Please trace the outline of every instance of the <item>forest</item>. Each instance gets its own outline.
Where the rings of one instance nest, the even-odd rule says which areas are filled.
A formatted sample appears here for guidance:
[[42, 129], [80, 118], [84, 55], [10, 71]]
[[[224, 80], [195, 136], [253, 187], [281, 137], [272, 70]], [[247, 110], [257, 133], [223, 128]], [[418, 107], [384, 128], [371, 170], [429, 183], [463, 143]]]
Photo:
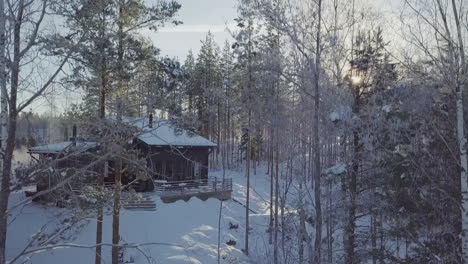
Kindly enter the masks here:
[[[468, 263], [468, 160], [467, 156], [468, 74], [468, 1], [461, 0], [392, 0], [393, 13], [381, 10], [379, 1], [361, 0], [236, 0], [236, 18], [228, 29], [231, 39], [219, 44], [212, 32], [207, 32], [198, 52], [189, 51], [184, 60], [169, 56], [147, 37], [148, 32], [183, 25], [183, 18], [177, 15], [185, 6], [177, 1], [123, 0], [0, 0], [0, 138], [1, 142], [0, 237], [0, 263], [67, 263], [60, 260], [34, 259], [35, 255], [48, 254], [63, 248], [86, 248], [94, 263], [345, 263]], [[210, 259], [197, 260], [195, 255], [183, 259], [148, 257], [142, 247], [154, 245], [190, 248], [198, 244], [174, 245], [169, 231], [151, 241], [121, 242], [131, 223], [123, 218], [125, 199], [141, 199], [121, 181], [131, 171], [137, 181], [152, 179], [155, 172], [146, 165], [147, 161], [129, 142], [148, 127], [131, 127], [124, 121], [126, 117], [149, 119], [151, 129], [153, 117], [210, 140], [218, 146], [209, 153], [209, 177], [233, 178], [232, 200], [188, 201], [211, 209], [213, 232], [208, 243]], [[92, 160], [73, 168], [58, 169], [59, 161], [76, 159], [82, 152], [67, 152], [57, 158], [36, 159], [36, 163], [17, 165], [18, 150], [72, 139], [75, 147], [78, 136], [100, 147], [93, 152], [85, 152]], [[24, 208], [60, 212], [60, 220], [38, 228], [37, 232], [27, 234], [29, 242], [16, 246], [14, 221], [22, 217]], [[53, 115], [36, 112], [34, 105], [52, 94], [65, 95], [72, 92], [80, 95], [62, 112]], [[42, 178], [48, 174], [49, 187], [29, 197], [17, 197]], [[86, 242], [74, 239], [89, 218], [92, 229]], [[181, 217], [181, 210], [197, 210], [176, 202], [174, 218]], [[133, 250], [146, 257], [137, 261], [125, 255], [126, 250]], [[76, 182], [85, 183], [77, 196], [68, 194]], [[171, 204], [163, 205], [155, 197], [157, 210], [170, 212]], [[103, 182], [110, 170], [115, 176], [111, 188]], [[53, 197], [54, 207], [48, 202], [36, 203], [36, 197]], [[227, 246], [222, 233], [240, 232], [230, 236]]]

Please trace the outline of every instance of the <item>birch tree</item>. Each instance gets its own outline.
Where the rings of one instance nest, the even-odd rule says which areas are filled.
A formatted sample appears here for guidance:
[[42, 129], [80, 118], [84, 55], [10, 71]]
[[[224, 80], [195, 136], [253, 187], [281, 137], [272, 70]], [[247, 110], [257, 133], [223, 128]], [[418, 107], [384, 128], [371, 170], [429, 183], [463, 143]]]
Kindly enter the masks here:
[[[48, 77], [37, 87], [23, 87], [24, 82], [19, 81], [23, 78], [29, 78], [21, 75], [24, 61], [33, 59], [40, 60], [40, 58], [33, 55], [44, 42], [40, 40], [44, 32], [44, 27], [43, 22], [48, 10], [51, 5], [51, 1], [29, 1], [19, 0], [17, 1], [2, 1], [2, 4], [7, 4], [8, 8], [7, 13], [2, 13], [2, 23], [6, 30], [10, 35], [3, 34], [3, 39], [8, 41], [12, 51], [10, 55], [11, 60], [6, 59], [4, 54], [3, 56], [2, 65], [9, 65], [8, 70], [8, 76], [4, 70], [2, 81], [4, 84], [6, 75], [10, 78], [9, 87], [2, 88], [3, 98], [7, 97], [8, 105], [7, 128], [7, 137], [3, 141], [2, 147], [4, 151], [2, 158], [3, 163], [2, 172], [2, 180], [0, 194], [0, 263], [5, 263], [5, 248], [7, 235], [8, 209], [8, 203], [11, 190], [13, 152], [15, 145], [16, 127], [18, 114], [29, 106], [48, 89], [59, 74], [70, 56], [71, 50], [65, 52], [63, 59], [59, 59]], [[23, 95], [26, 88], [33, 91], [25, 96], [21, 96], [22, 100], [18, 100], [19, 95]], [[80, 37], [72, 34], [68, 37], [70, 42], [76, 41], [76, 39]], [[26, 27], [31, 27], [30, 30], [25, 30]], [[40, 67], [46, 67], [39, 63]], [[4, 103], [2, 107], [6, 107]], [[1, 130], [5, 133], [5, 129]]]
[[[466, 78], [467, 67], [466, 52], [464, 44], [466, 30], [463, 31], [462, 16], [466, 11], [466, 6], [460, 1], [453, 0], [449, 1], [434, 0], [430, 1], [418, 1], [406, 0], [405, 2], [410, 14], [416, 17], [416, 25], [409, 24], [409, 20], [404, 21], [404, 26], [407, 30], [407, 40], [419, 50], [423, 55], [431, 60], [443, 79], [447, 81], [448, 89], [454, 93], [456, 98], [456, 130], [458, 145], [457, 149], [460, 167], [461, 209], [462, 241], [462, 261], [468, 264], [468, 237], [466, 234], [468, 227], [467, 207], [468, 199], [468, 177], [465, 124], [464, 109], [465, 109], [464, 96], [467, 84], [467, 76]], [[423, 38], [421, 34], [425, 29], [432, 33], [430, 38]]]

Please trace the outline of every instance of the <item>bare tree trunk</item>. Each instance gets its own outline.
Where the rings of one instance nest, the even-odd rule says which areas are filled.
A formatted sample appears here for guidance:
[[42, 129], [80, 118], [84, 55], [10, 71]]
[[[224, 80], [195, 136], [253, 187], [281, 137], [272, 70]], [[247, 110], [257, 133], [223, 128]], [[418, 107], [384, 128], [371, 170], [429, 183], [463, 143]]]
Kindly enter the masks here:
[[378, 233], [379, 231], [380, 237], [380, 253], [378, 257], [379, 261], [379, 264], [384, 264], [385, 254], [385, 241], [383, 225], [383, 213], [381, 212], [380, 211], [378, 215], [377, 228]]
[[[102, 253], [102, 247], [100, 244], [102, 243], [103, 229], [103, 206], [102, 204], [98, 207], [97, 216], [96, 237], [96, 245], [95, 260], [95, 264], [99, 264], [101, 263]], [[101, 193], [102, 192], [106, 191], [103, 189], [105, 188], [104, 183], [104, 179], [106, 176], [108, 171], [107, 166], [108, 166], [106, 161], [104, 161], [102, 165], [98, 183], [101, 189]]]
[[[119, 264], [120, 246], [119, 248], [120, 238], [120, 224], [121, 190], [122, 168], [122, 159], [119, 155], [121, 154], [117, 152], [117, 156], [115, 160], [115, 166], [114, 173], [115, 177], [114, 196], [113, 217], [112, 230], [112, 264]], [[118, 107], [117, 122], [121, 122], [122, 107], [120, 98], [117, 99]]]
[[[101, 23], [101, 29], [99, 43], [99, 47], [101, 54], [100, 68], [101, 85], [100, 89], [99, 106], [99, 117], [103, 122], [105, 118], [105, 104], [106, 100], [107, 78], [107, 68], [105, 54], [105, 48], [103, 43], [105, 31], [105, 19], [106, 18], [102, 17]], [[101, 204], [97, 210], [96, 235], [96, 241], [95, 264], [100, 264], [102, 256], [102, 245], [101, 247], [103, 232], [103, 205]], [[107, 169], [107, 162], [105, 161], [101, 164], [101, 169], [98, 182], [102, 193], [105, 191], [104, 178], [105, 180]], [[104, 12], [102, 12], [101, 16], [105, 16]], [[100, 6], [99, 8], [105, 8]]]
[[[9, 122], [8, 138], [7, 141], [6, 151], [3, 158], [4, 164], [2, 173], [3, 175], [1, 183], [0, 202], [0, 212], [2, 212], [0, 219], [0, 263], [3, 264], [6, 262], [5, 250], [6, 246], [7, 226], [8, 214], [3, 212], [5, 212], [8, 210], [8, 204], [10, 192], [11, 173], [13, 153], [14, 148], [15, 144], [15, 140], [17, 117], [17, 112], [10, 107]], [[10, 102], [17, 99], [12, 99], [13, 95], [10, 99]]]
[[[217, 105], [217, 132], [216, 130], [217, 141], [220, 146], [225, 146], [224, 142], [225, 141], [221, 140], [221, 119], [221, 107], [219, 103]], [[220, 166], [219, 165], [219, 155], [220, 149], [218, 148], [216, 148], [216, 167]]]
[[[121, 196], [121, 191], [122, 169], [122, 157], [118, 155], [122, 154], [118, 152], [115, 161], [115, 165], [114, 174], [115, 178], [114, 195], [113, 218], [112, 229], [112, 264], [119, 264], [120, 246], [119, 247], [120, 239], [120, 218]], [[117, 98], [117, 122], [121, 124], [122, 110], [122, 100], [119, 98]]]
[[119, 248], [120, 236], [119, 231], [120, 217], [121, 185], [121, 180], [122, 172], [121, 174], [122, 166], [122, 159], [119, 157], [117, 157], [115, 168], [115, 175], [114, 198], [113, 216], [112, 231], [112, 264], [119, 264], [120, 246]]
[[[247, 52], [248, 52], [248, 88], [247, 93], [248, 121], [247, 148], [246, 153], [246, 179], [247, 183], [246, 197], [246, 209], [245, 216], [246, 220], [245, 239], [245, 246], [244, 253], [249, 256], [249, 228], [250, 230], [249, 221], [250, 199], [250, 167], [252, 147], [252, 112], [252, 89], [253, 83], [252, 70], [252, 66], [251, 35], [251, 31], [249, 31], [248, 41], [249, 41]], [[251, 29], [251, 23], [253, 22], [249, 21], [249, 28]]]
[[[119, 155], [122, 153], [117, 153], [115, 164], [115, 170], [114, 175], [115, 175], [114, 198], [113, 216], [112, 231], [112, 264], [119, 264], [120, 246], [119, 248], [120, 236], [119, 232], [120, 226], [120, 213], [121, 191], [122, 165], [122, 159]], [[119, 96], [123, 89], [123, 55], [124, 51], [123, 34], [123, 0], [119, 0], [119, 8], [118, 31], [118, 71], [119, 75], [118, 78], [119, 88], [117, 99], [117, 122], [120, 123], [121, 121], [123, 111], [122, 98]]]
[[221, 224], [222, 214], [223, 202], [221, 199], [220, 204], [218, 218], [218, 226], [217, 251], [217, 263], [220, 264], [221, 258], [220, 252], [221, 246]]
[[[220, 252], [221, 244], [221, 224], [222, 214], [223, 202], [221, 199], [220, 203], [218, 219], [218, 231], [217, 258], [217, 263], [220, 264], [221, 258]], [[226, 151], [225, 151], [221, 153], [222, 157], [222, 161], [223, 177], [222, 175], [223, 182], [224, 182], [226, 174]], [[227, 134], [226, 129], [224, 129], [223, 134], [225, 139]]]
[[6, 243], [8, 223], [8, 216], [7, 212], [10, 192], [12, 160], [15, 143], [17, 116], [17, 95], [19, 82], [20, 60], [21, 27], [23, 22], [24, 1], [20, 0], [14, 26], [13, 57], [13, 62], [11, 66], [11, 84], [8, 123], [8, 134], [5, 151], [3, 158], [2, 176], [0, 194], [0, 264], [4, 264], [6, 261]]
[[[358, 156], [359, 136], [355, 130], [353, 133], [353, 145], [352, 170], [347, 181], [343, 179], [342, 185], [345, 191], [345, 199], [349, 198], [349, 203], [347, 204], [347, 214], [344, 233], [345, 264], [355, 264], [354, 248], [355, 246], [354, 240], [355, 236], [354, 231], [355, 233], [355, 203], [356, 181], [359, 167]], [[353, 112], [356, 116], [359, 112], [359, 92], [357, 87], [352, 87], [354, 100], [353, 107]], [[351, 60], [354, 60], [354, 27], [355, 1], [353, 0], [352, 3], [352, 19], [353, 23], [352, 27], [351, 46], [352, 44], [351, 53]], [[346, 152], [346, 143], [344, 143], [345, 148], [343, 152], [344, 156]]]
[[299, 264], [303, 264], [304, 262], [304, 241], [307, 236], [306, 231], [305, 222], [304, 201], [303, 203], [304, 198], [303, 191], [303, 179], [300, 179], [299, 186], [299, 222], [300, 220], [299, 227], [299, 247], [298, 251], [299, 259]]
[[[356, 263], [355, 254], [355, 223], [356, 207], [357, 185], [357, 177], [359, 172], [360, 160], [360, 136], [358, 131], [353, 131], [353, 149], [352, 170], [350, 174], [350, 178], [348, 184], [348, 189], [349, 199], [347, 221], [345, 228], [345, 252], [346, 256], [345, 261], [346, 264], [352, 264]], [[353, 113], [358, 115], [360, 110], [360, 101], [358, 87], [354, 87], [354, 93], [355, 101], [353, 107]]]
[[285, 215], [286, 205], [288, 190], [288, 184], [289, 176], [292, 177], [292, 162], [293, 159], [290, 155], [289, 160], [289, 165], [285, 174], [286, 174], [284, 178], [284, 184], [283, 188], [282, 197], [280, 201], [281, 206], [280, 207], [281, 213], [280, 217], [282, 225], [281, 228], [281, 242], [283, 258], [283, 263], [287, 263], [286, 244], [285, 220]]
[[227, 168], [230, 169], [231, 167], [231, 156], [233, 155], [231, 147], [232, 143], [231, 130], [232, 130], [231, 126], [231, 122], [230, 103], [230, 96], [229, 89], [228, 87], [227, 94], [227, 105], [226, 114], [227, 122], [227, 126], [226, 131], [227, 129], [226, 138], [227, 143], [226, 150], [226, 154]]
[[468, 210], [468, 172], [467, 161], [468, 163], [466, 148], [466, 141], [464, 129], [464, 113], [463, 90], [463, 85], [458, 88], [457, 95], [456, 103], [457, 115], [457, 136], [458, 140], [460, 157], [461, 168], [460, 176], [462, 200], [462, 220], [461, 218], [462, 224], [462, 251], [463, 263], [468, 263], [468, 236], [466, 233], [468, 229], [468, 218], [467, 214]]
[[[102, 243], [103, 227], [103, 210], [102, 205], [98, 207], [97, 213], [96, 234], [96, 241], [95, 260], [95, 264], [99, 264], [101, 263], [102, 251], [102, 247], [100, 244]], [[104, 191], [103, 188], [104, 183], [102, 174], [100, 175], [99, 183], [98, 183], [101, 187], [101, 191]], [[105, 172], [100, 172], [103, 174]], [[105, 167], [101, 168], [104, 169], [104, 168]]]
[[258, 146], [256, 143], [255, 147], [254, 152], [253, 150], [254, 156], [252, 159], [253, 167], [253, 174], [256, 175], [256, 170], [257, 172], [256, 168], [257, 167], [256, 165], [256, 161], [258, 158], [258, 154], [256, 148], [257, 150]]
[[[6, 46], [6, 21], [5, 6], [5, 1], [0, 1], [0, 92], [1, 96], [0, 101], [0, 105], [1, 109], [0, 114], [0, 129], [1, 133], [0, 136], [0, 140], [1, 152], [5, 153], [6, 149], [7, 132], [8, 127], [7, 125], [8, 113], [7, 90], [6, 84], [7, 76], [7, 69]], [[4, 161], [0, 160], [0, 171], [2, 170], [3, 162]]]
[[332, 212], [334, 211], [332, 208], [332, 182], [330, 181], [328, 185], [327, 210], [327, 221], [327, 234], [328, 240], [327, 238], [328, 251], [328, 255], [327, 253], [328, 259], [328, 263], [333, 263], [333, 221]]
[[372, 213], [371, 217], [371, 221], [370, 228], [371, 236], [372, 256], [372, 263], [375, 264], [377, 263], [377, 242], [376, 225], [376, 221], [374, 213]]
[[467, 141], [465, 135], [464, 126], [465, 128], [464, 115], [464, 104], [463, 97], [466, 84], [467, 86], [466, 74], [468, 73], [461, 26], [456, 3], [452, 0], [451, 2], [454, 15], [455, 22], [457, 29], [458, 46], [460, 55], [460, 61], [459, 63], [461, 68], [460, 75], [462, 78], [461, 82], [456, 92], [457, 126], [457, 136], [459, 148], [461, 168], [462, 167], [460, 174], [462, 201], [461, 211], [462, 217], [461, 221], [462, 223], [462, 257], [463, 263], [468, 263], [468, 236], [466, 232], [468, 232], [468, 218], [467, 214], [468, 210], [468, 161], [466, 146]]
[[245, 219], [246, 223], [245, 230], [245, 244], [244, 253], [249, 256], [249, 220], [250, 198], [250, 162], [251, 144], [251, 140], [250, 136], [251, 130], [251, 112], [249, 109], [248, 118], [248, 134], [247, 138], [248, 144], [247, 142], [246, 159], [246, 179], [247, 183], [246, 189], [247, 187], [246, 194], [246, 204]]
[[[273, 158], [273, 147], [274, 133], [272, 128], [272, 133], [270, 145], [270, 155], [269, 159], [270, 161], [268, 165], [269, 166], [270, 176], [270, 211], [269, 232], [269, 244], [271, 245], [273, 242], [273, 227], [274, 223], [273, 208], [274, 201], [273, 203], [274, 195], [274, 185]], [[271, 164], [271, 168], [270, 170], [270, 166]]]
[[278, 240], [279, 218], [279, 164], [278, 166], [279, 161], [278, 138], [278, 130], [276, 130], [276, 132], [277, 138], [276, 136], [274, 147], [275, 145], [275, 153], [274, 157], [275, 163], [275, 171], [274, 175], [275, 183], [275, 204], [274, 225], [274, 264], [278, 264]]
[[319, 116], [320, 112], [320, 92], [319, 85], [320, 80], [321, 48], [320, 49], [321, 41], [321, 28], [322, 0], [318, 0], [318, 23], [316, 43], [315, 83], [314, 126], [313, 136], [315, 157], [314, 164], [314, 194], [316, 218], [314, 254], [314, 258], [309, 259], [309, 263], [321, 264], [321, 251], [322, 229], [322, 219], [321, 196], [321, 148], [319, 136], [319, 124], [320, 120]]

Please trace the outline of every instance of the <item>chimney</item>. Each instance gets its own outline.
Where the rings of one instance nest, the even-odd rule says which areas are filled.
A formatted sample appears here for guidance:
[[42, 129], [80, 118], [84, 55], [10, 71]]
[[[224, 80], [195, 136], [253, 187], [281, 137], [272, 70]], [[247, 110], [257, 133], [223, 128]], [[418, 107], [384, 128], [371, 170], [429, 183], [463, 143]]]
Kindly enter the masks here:
[[77, 128], [76, 124], [74, 124], [72, 130], [72, 142], [73, 146], [76, 146], [77, 136]]
[[149, 116], [149, 128], [152, 128], [153, 126], [153, 116], [151, 113]]

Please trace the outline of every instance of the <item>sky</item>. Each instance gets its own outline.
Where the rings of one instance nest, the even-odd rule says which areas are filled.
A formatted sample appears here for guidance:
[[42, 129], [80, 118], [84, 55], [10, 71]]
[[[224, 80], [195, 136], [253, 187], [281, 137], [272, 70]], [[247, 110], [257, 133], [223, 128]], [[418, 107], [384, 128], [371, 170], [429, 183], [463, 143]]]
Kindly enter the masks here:
[[237, 15], [236, 8], [236, 0], [178, 0], [182, 6], [179, 12], [178, 19], [184, 23], [178, 26], [167, 26], [161, 29], [156, 33], [145, 31], [143, 35], [152, 40], [155, 46], [161, 49], [161, 54], [179, 58], [183, 63], [190, 48], [196, 55], [201, 47], [201, 41], [204, 40], [208, 30], [213, 34], [216, 42], [222, 47], [225, 41], [232, 39], [229, 33], [226, 29], [227, 26], [231, 27]]
[[[204, 40], [209, 30], [213, 34], [216, 42], [222, 47], [226, 40], [232, 40], [230, 33], [226, 29], [228, 25], [231, 29], [234, 24], [234, 20], [237, 16], [237, 11], [236, 6], [237, 0], [177, 0], [182, 6], [178, 13], [177, 19], [184, 23], [177, 26], [167, 25], [156, 32], [145, 30], [141, 32], [143, 36], [151, 40], [161, 51], [162, 56], [176, 57], [183, 63], [189, 51], [192, 50], [195, 55], [199, 52], [201, 45], [201, 41]], [[46, 97], [41, 97], [32, 104], [30, 108], [31, 111], [40, 113], [57, 114], [64, 111], [69, 107], [71, 103], [78, 103], [83, 93], [68, 91], [65, 93], [60, 91], [60, 87], [53, 87]], [[146, 0], [150, 4], [155, 0]]]
[[[237, 16], [237, 0], [177, 0], [182, 6], [178, 13], [177, 19], [184, 23], [178, 26], [168, 25], [162, 28], [157, 32], [146, 30], [141, 31], [142, 35], [152, 41], [154, 45], [160, 49], [162, 56], [174, 57], [183, 63], [190, 49], [196, 56], [200, 49], [202, 40], [204, 40], [209, 30], [213, 35], [215, 40], [221, 48], [226, 40], [232, 42], [232, 38], [227, 28], [235, 28], [234, 20]], [[50, 96], [46, 99], [39, 100], [33, 104], [32, 111], [57, 113], [63, 111], [72, 103], [78, 102], [82, 95], [79, 93], [68, 93], [65, 95], [59, 92], [54, 96]], [[400, 4], [402, 0], [355, 0], [374, 5], [379, 12], [387, 13]], [[156, 0], [145, 0], [150, 3]]]
[[[178, 19], [184, 23], [178, 26], [167, 26], [161, 29], [157, 32], [144, 31], [143, 34], [153, 42], [155, 46], [161, 49], [161, 56], [177, 57], [182, 63], [191, 49], [196, 56], [201, 46], [201, 41], [204, 40], [208, 31], [213, 33], [215, 40], [221, 48], [226, 40], [232, 42], [232, 38], [230, 34], [226, 29], [228, 27], [232, 29], [235, 28], [234, 20], [237, 16], [237, 0], [177, 0], [182, 6], [179, 12]], [[403, 0], [356, 0], [356, 3], [360, 1], [374, 6], [375, 9], [384, 14], [386, 18], [393, 17], [390, 13], [398, 9]]]

